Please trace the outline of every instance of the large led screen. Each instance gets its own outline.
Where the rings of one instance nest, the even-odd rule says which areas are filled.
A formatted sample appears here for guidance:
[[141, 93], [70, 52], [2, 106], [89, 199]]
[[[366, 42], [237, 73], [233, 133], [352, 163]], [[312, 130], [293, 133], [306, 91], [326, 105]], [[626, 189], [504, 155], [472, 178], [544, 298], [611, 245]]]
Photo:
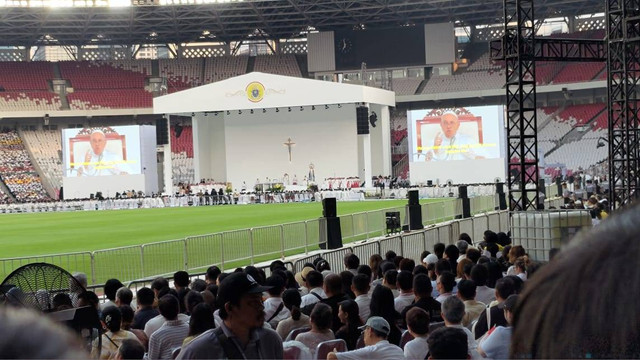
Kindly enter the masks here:
[[89, 177], [119, 175], [132, 175], [141, 174], [142, 170], [140, 158], [140, 126], [115, 126], [113, 127], [105, 127], [64, 129], [62, 133], [64, 165], [64, 173], [66, 177]]

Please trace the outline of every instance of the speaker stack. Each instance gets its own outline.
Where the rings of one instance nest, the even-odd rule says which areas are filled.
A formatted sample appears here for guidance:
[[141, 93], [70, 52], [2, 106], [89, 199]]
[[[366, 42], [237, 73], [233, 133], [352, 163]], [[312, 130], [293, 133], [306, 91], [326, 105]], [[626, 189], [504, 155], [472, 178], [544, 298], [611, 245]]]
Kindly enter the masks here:
[[165, 145], [169, 143], [169, 136], [168, 123], [167, 119], [161, 118], [156, 120], [156, 139], [157, 145]]
[[462, 185], [458, 187], [458, 196], [462, 201], [462, 218], [467, 218], [471, 217], [470, 208], [470, 200], [468, 197], [467, 187], [466, 185]]
[[320, 243], [319, 245], [321, 249], [337, 249], [343, 247], [341, 232], [340, 219], [337, 215], [337, 209], [336, 198], [326, 198], [322, 200], [323, 208], [323, 216], [320, 220], [321, 227], [320, 228]]
[[409, 214], [409, 226], [410, 230], [419, 230], [424, 228], [422, 221], [422, 211], [421, 206], [419, 203], [419, 197], [418, 190], [411, 190], [408, 192], [409, 200], [408, 204]]

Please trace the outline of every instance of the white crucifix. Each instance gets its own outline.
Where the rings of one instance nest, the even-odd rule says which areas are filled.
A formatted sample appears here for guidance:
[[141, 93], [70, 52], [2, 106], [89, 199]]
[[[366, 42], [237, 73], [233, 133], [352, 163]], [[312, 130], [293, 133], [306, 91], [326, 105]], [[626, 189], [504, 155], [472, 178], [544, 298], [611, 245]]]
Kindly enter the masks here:
[[292, 160], [292, 148], [295, 144], [289, 136], [288, 141], [282, 144], [288, 147], [289, 161], [290, 163]]

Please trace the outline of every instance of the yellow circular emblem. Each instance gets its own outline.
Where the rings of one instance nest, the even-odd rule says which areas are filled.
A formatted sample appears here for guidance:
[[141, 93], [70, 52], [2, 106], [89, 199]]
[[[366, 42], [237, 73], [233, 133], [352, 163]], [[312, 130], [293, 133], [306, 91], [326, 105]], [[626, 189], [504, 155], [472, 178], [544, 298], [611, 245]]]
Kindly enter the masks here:
[[259, 82], [251, 82], [246, 88], [246, 94], [248, 98], [251, 102], [259, 102], [263, 99], [265, 91], [265, 87]]

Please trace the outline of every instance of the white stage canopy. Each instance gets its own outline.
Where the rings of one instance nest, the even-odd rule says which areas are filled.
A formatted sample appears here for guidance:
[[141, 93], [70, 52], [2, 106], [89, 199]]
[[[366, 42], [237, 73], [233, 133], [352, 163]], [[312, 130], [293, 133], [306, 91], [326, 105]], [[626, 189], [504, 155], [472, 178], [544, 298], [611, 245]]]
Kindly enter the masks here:
[[[281, 179], [287, 173], [291, 179], [295, 176], [300, 180], [314, 173], [316, 182], [321, 183], [325, 177], [358, 176], [369, 184], [372, 175], [391, 176], [391, 154], [389, 106], [395, 106], [395, 93], [377, 88], [253, 72], [245, 75], [154, 98], [154, 114], [191, 116], [193, 121], [195, 181], [204, 178], [232, 182], [234, 188], [241, 189], [243, 182], [251, 188], [256, 181], [263, 182], [269, 179]], [[370, 135], [357, 135], [355, 107], [363, 104], [378, 115], [377, 125], [370, 128]], [[171, 172], [165, 159], [165, 184]]]

